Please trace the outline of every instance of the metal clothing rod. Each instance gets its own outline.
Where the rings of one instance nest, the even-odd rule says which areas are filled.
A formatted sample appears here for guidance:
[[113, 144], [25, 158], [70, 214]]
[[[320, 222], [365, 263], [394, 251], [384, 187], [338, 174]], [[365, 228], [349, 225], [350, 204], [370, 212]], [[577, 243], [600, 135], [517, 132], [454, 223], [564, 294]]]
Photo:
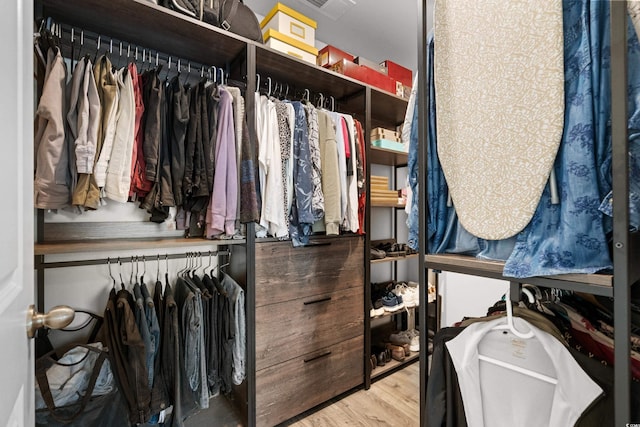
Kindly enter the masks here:
[[[134, 254], [133, 259], [135, 260], [131, 261], [131, 257], [118, 257], [83, 260], [52, 262], [41, 262], [36, 258], [34, 269], [45, 268], [43, 269], [58, 268], [77, 267], [84, 266], [99, 265], [111, 263], [117, 263], [118, 259], [122, 262], [136, 262], [136, 257]], [[176, 259], [213, 255], [218, 256], [231, 256], [231, 251], [225, 250], [223, 251], [191, 252], [175, 254], [169, 254], [159, 255], [159, 260]], [[142, 258], [148, 261], [153, 261], [157, 258], [154, 254], [149, 256], [141, 256], [137, 257], [138, 262]]]
[[[222, 84], [227, 82], [228, 74], [224, 67], [203, 64], [132, 43], [71, 26], [63, 23], [55, 23], [51, 29], [54, 36], [58, 37], [60, 44], [66, 46], [75, 46], [80, 54], [85, 45], [85, 41], [89, 41], [96, 45], [95, 53], [102, 51], [107, 52], [113, 57], [126, 58], [142, 65], [157, 66], [161, 64], [169, 70], [175, 70], [179, 73], [198, 74], [202, 77], [208, 77], [215, 82], [220, 78]], [[93, 53], [85, 49], [85, 53]]]

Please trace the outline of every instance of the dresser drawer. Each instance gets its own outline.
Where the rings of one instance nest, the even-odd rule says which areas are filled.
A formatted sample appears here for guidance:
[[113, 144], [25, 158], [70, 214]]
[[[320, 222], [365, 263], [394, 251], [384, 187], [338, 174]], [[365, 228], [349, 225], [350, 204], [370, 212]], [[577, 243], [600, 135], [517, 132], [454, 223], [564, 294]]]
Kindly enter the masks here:
[[314, 296], [256, 308], [256, 369], [262, 369], [354, 337], [364, 335], [364, 316], [363, 287], [346, 289], [341, 291]]
[[363, 380], [363, 336], [354, 338], [272, 367], [256, 372], [256, 384], [257, 426], [273, 426], [305, 411], [361, 384]]
[[364, 243], [362, 237], [341, 237], [318, 240], [321, 245], [293, 248], [290, 242], [275, 242], [257, 243], [256, 248], [256, 307], [335, 291], [348, 288], [364, 286]]

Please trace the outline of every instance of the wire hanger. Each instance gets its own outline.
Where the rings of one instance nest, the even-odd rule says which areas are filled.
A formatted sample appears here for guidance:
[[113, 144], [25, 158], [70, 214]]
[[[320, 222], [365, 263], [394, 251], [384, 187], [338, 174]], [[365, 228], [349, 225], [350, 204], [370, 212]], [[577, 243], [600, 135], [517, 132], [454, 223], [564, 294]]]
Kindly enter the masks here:
[[121, 285], [122, 290], [123, 290], [127, 289], [125, 287], [124, 281], [122, 277], [122, 263], [120, 257], [118, 257], [117, 260], [119, 267], [119, 274]]
[[111, 261], [109, 257], [108, 256], [107, 260], [109, 275], [113, 282], [113, 284], [112, 288], [115, 289], [116, 285], [116, 281], [112, 274], [111, 265]]

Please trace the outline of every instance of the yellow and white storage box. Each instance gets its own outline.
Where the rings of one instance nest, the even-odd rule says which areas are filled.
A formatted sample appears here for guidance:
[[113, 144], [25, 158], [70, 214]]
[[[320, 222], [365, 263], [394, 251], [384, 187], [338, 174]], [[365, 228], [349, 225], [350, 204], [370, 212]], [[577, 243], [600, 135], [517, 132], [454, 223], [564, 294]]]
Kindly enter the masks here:
[[318, 53], [318, 50], [314, 46], [303, 43], [273, 29], [268, 29], [264, 35], [265, 44], [270, 47], [279, 51], [287, 54], [315, 65]]
[[278, 2], [270, 12], [265, 17], [260, 24], [265, 41], [267, 40], [267, 31], [274, 30], [293, 39], [308, 45], [315, 46], [315, 32], [317, 25], [315, 21], [279, 2]]

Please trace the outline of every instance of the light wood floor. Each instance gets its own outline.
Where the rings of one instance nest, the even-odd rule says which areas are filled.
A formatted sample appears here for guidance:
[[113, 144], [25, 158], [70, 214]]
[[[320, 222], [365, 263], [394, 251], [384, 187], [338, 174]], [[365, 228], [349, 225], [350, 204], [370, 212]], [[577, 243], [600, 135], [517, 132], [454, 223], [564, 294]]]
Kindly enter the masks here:
[[373, 427], [377, 426], [408, 427], [414, 427], [419, 425], [419, 363], [414, 363], [401, 370], [373, 383], [369, 390], [359, 390], [310, 414], [298, 417], [282, 425], [290, 427], [344, 427], [348, 426]]
[[[369, 390], [362, 389], [351, 393], [340, 399], [333, 399], [315, 411], [310, 411], [280, 425], [279, 427], [381, 427], [387, 426], [394, 427], [414, 427], [419, 425], [419, 363], [416, 362], [373, 383]], [[228, 399], [220, 396], [211, 400], [210, 409], [201, 411], [185, 421], [185, 427], [242, 427], [241, 417], [237, 410]]]

